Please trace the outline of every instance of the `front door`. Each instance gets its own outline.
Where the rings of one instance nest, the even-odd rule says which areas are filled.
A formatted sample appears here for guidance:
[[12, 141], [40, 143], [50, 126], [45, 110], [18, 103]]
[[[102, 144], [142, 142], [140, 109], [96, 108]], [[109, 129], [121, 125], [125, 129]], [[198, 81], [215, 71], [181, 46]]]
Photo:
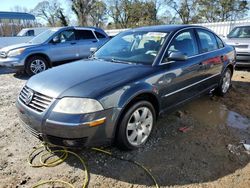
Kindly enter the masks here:
[[79, 57], [77, 42], [75, 36], [75, 31], [72, 29], [68, 30], [65, 30], [61, 32], [56, 36], [53, 38], [58, 37], [57, 41], [55, 42], [51, 41], [49, 44], [49, 48], [48, 52], [49, 56], [50, 57], [52, 62], [64, 61], [78, 59]]
[[[202, 69], [203, 68], [201, 63], [202, 59], [199, 53], [196, 37], [193, 29], [187, 29], [178, 33], [173, 39], [168, 47], [164, 56], [163, 61], [160, 66], [161, 68], [166, 70], [164, 77], [161, 81], [160, 93], [163, 102], [162, 107], [166, 109], [171, 107], [177, 103], [180, 103], [198, 94], [202, 89], [201, 84], [200, 84], [203, 78]], [[188, 57], [186, 61], [168, 61], [168, 56], [173, 52], [180, 52], [184, 54]]]

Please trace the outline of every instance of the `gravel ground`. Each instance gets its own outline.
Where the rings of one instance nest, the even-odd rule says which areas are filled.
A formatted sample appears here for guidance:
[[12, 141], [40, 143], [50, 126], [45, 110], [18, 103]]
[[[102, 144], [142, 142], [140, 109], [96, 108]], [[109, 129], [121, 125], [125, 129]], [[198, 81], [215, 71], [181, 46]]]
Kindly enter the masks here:
[[[109, 147], [105, 150], [110, 150], [116, 155], [127, 159], [131, 159], [139, 162], [151, 170], [152, 173], [161, 187], [233, 187], [245, 188], [250, 186], [250, 154], [246, 152], [239, 141], [250, 139], [250, 72], [242, 71], [236, 71], [233, 80], [233, 86], [227, 96], [223, 98], [205, 96], [183, 106], [176, 112], [174, 112], [159, 120], [157, 126], [151, 138], [144, 148], [130, 152], [123, 152], [114, 147]], [[71, 155], [64, 163], [52, 168], [31, 168], [27, 162], [27, 158], [33, 147], [39, 145], [39, 141], [22, 130], [19, 123], [15, 106], [15, 101], [19, 91], [24, 84], [27, 78], [0, 67], [0, 175], [0, 187], [30, 187], [39, 181], [49, 179], [60, 179], [71, 182], [77, 187], [81, 187], [84, 178], [81, 163]], [[89, 187], [99, 188], [116, 187], [120, 188], [127, 187], [131, 188], [154, 187], [152, 180], [147, 176], [143, 170], [128, 162], [118, 160], [96, 152], [84, 149], [77, 153], [84, 158], [88, 165], [90, 176], [90, 180]], [[181, 132], [177, 129], [181, 127], [188, 127], [188, 132]]]

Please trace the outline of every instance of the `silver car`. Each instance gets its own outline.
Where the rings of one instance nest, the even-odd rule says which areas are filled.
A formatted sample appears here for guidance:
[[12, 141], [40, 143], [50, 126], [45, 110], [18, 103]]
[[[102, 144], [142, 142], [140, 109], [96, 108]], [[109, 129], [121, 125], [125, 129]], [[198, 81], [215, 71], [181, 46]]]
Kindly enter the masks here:
[[101, 29], [92, 27], [64, 27], [62, 28], [52, 28], [42, 33], [33, 39], [29, 42], [10, 46], [0, 49], [0, 65], [17, 69], [22, 69], [26, 71], [29, 75], [33, 75], [43, 71], [53, 66], [54, 63], [58, 62], [75, 60], [88, 57], [91, 55], [90, 48], [97, 48], [106, 43], [109, 39], [108, 35]]
[[237, 67], [250, 67], [250, 25], [245, 25], [247, 26], [238, 26], [234, 28], [233, 29], [227, 36], [224, 40], [227, 44], [235, 47], [236, 53], [237, 54], [236, 59], [237, 63], [236, 64]]

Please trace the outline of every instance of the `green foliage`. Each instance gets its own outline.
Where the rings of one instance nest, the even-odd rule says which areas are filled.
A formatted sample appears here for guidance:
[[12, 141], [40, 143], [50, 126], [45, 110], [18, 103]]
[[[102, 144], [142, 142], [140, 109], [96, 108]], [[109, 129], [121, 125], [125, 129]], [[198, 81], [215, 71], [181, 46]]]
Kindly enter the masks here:
[[247, 12], [249, 9], [247, 0], [216, 0], [210, 1], [204, 0], [200, 0], [198, 3], [199, 8], [198, 9], [198, 13], [201, 18], [199, 18], [203, 21], [208, 22], [227, 21], [233, 20], [240, 19], [246, 16]]
[[[71, 10], [77, 16], [78, 25], [83, 26], [88, 26], [105, 27], [106, 24], [108, 28], [130, 28], [149, 25], [181, 23], [186, 24], [206, 22], [211, 22], [235, 20], [244, 18], [248, 12], [250, 4], [249, 0], [211, 0], [213, 1], [205, 0], [66, 0], [71, 3]], [[50, 0], [41, 2], [34, 8], [35, 15], [47, 21], [49, 26], [64, 26], [68, 25], [69, 19], [65, 14], [59, 3], [57, 1]]]
[[128, 28], [147, 25], [154, 25], [158, 23], [157, 16], [157, 11], [156, 2], [154, 1], [129, 0], [128, 0], [111, 0], [113, 1], [109, 1], [109, 10], [108, 15], [112, 18], [114, 22], [115, 28]]

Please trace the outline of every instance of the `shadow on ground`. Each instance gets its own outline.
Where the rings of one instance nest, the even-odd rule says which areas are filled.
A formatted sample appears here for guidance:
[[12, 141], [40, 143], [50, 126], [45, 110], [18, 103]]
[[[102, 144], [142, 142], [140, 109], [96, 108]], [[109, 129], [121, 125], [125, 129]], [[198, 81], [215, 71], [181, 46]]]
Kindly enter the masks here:
[[[120, 151], [114, 147], [106, 148], [112, 151], [114, 155], [139, 162], [150, 169], [160, 186], [181, 185], [187, 185], [193, 183], [209, 182], [221, 178], [234, 172], [239, 169], [243, 168], [250, 161], [250, 157], [245, 152], [243, 148], [239, 143], [241, 139], [245, 139], [250, 138], [250, 120], [244, 116], [229, 110], [223, 105], [215, 100], [205, 96], [180, 108], [182, 111], [167, 116], [159, 121], [156, 129], [149, 142], [142, 148], [137, 151], [125, 152]], [[118, 160], [111, 157], [88, 150], [79, 153], [87, 159], [89, 168], [91, 174], [95, 174], [129, 183], [150, 186], [154, 186], [153, 181], [146, 175], [144, 171], [133, 164], [128, 162]], [[68, 164], [77, 168], [82, 168], [76, 160], [67, 160]], [[184, 133], [179, 131], [178, 128], [187, 126], [190, 130]], [[238, 120], [238, 127], [231, 125]], [[241, 130], [242, 126], [247, 129]], [[228, 147], [232, 145], [233, 149]]]

